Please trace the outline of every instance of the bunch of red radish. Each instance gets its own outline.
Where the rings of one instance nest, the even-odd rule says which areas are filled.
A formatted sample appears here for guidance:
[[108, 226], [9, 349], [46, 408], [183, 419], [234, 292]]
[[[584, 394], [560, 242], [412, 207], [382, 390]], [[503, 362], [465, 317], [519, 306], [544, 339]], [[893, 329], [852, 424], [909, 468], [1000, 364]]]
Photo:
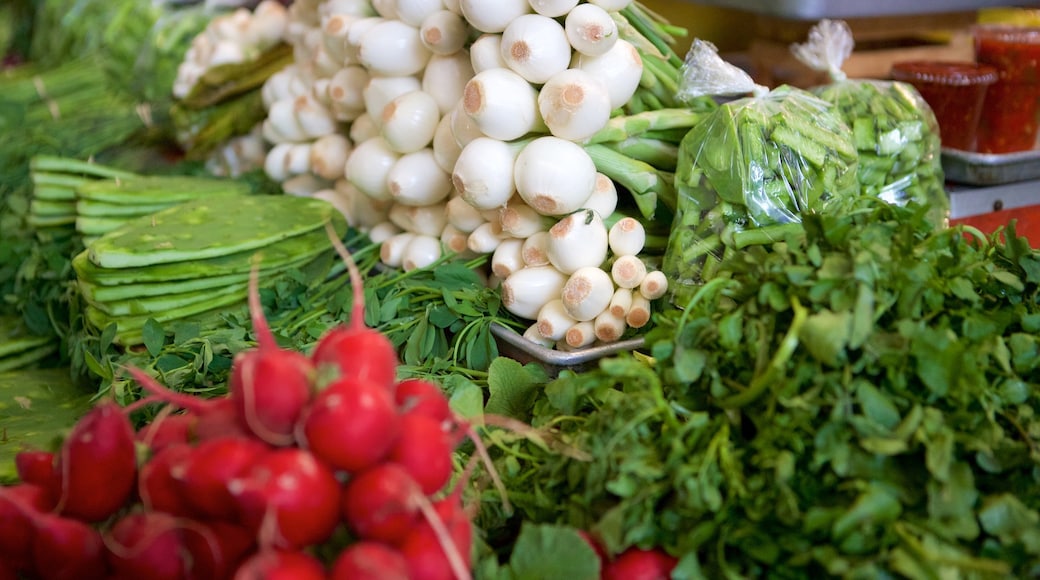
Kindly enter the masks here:
[[451, 489], [454, 447], [473, 430], [454, 416], [438, 386], [422, 380], [397, 381], [397, 354], [385, 336], [364, 326], [361, 278], [345, 249], [336, 244], [348, 264], [355, 296], [351, 324], [336, 328], [320, 339], [311, 356], [278, 347], [261, 311], [255, 272], [250, 287], [250, 309], [259, 346], [235, 357], [227, 397], [203, 399], [167, 390], [139, 369], [128, 369], [149, 395], [138, 404], [168, 403], [152, 423], [135, 432], [127, 415], [133, 409], [102, 401], [76, 423], [58, 452], [23, 451], [16, 461], [21, 483], [0, 489], [0, 580], [19, 578], [146, 578], [150, 580], [224, 578], [448, 579], [469, 577], [472, 530], [457, 481]]

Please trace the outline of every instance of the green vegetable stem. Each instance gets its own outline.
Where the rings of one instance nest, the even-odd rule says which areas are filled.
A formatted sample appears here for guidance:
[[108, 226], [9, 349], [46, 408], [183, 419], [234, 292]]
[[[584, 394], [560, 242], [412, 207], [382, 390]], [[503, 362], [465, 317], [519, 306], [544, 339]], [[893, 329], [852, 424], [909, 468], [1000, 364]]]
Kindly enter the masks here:
[[802, 216], [822, 209], [832, 200], [857, 194], [857, 153], [850, 131], [839, 118], [832, 105], [802, 90], [783, 86], [762, 97], [740, 99], [720, 106], [691, 128], [680, 143], [675, 175], [677, 201], [671, 239], [663, 267], [672, 280], [673, 303], [681, 305], [689, 296], [690, 287], [703, 279], [701, 270], [728, 253], [755, 244], [768, 243], [799, 234]]
[[937, 122], [930, 107], [911, 85], [898, 82], [859, 80], [846, 80], [815, 88], [812, 92], [835, 106], [843, 120], [852, 128], [853, 142], [859, 153], [858, 178], [863, 193], [877, 196], [891, 203], [917, 203], [931, 208], [929, 214], [935, 225], [944, 225], [948, 217], [949, 203], [944, 186], [944, 176], [941, 164], [941, 145]]

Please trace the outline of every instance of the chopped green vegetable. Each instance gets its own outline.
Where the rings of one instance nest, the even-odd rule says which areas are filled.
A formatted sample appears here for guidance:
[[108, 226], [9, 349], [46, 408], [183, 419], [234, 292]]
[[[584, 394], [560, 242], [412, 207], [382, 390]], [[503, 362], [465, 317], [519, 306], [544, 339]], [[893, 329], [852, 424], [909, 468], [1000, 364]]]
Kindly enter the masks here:
[[948, 216], [949, 204], [944, 185], [944, 175], [941, 164], [941, 144], [937, 122], [930, 107], [911, 85], [898, 82], [862, 80], [845, 80], [814, 88], [812, 92], [824, 100], [834, 104], [842, 118], [852, 128], [854, 145], [859, 152], [858, 177], [863, 193], [877, 196], [889, 202], [903, 204], [914, 202], [931, 208], [930, 216], [937, 225], [944, 224]]
[[857, 154], [850, 129], [842, 121], [832, 105], [804, 91], [783, 85], [761, 97], [749, 97], [725, 103], [696, 124], [681, 141], [675, 179], [677, 206], [663, 268], [671, 281], [670, 288], [678, 304], [688, 298], [691, 288], [703, 278], [702, 269], [710, 267], [709, 262], [734, 249], [783, 239], [803, 215], [821, 210], [828, 202], [858, 193], [856, 178]]

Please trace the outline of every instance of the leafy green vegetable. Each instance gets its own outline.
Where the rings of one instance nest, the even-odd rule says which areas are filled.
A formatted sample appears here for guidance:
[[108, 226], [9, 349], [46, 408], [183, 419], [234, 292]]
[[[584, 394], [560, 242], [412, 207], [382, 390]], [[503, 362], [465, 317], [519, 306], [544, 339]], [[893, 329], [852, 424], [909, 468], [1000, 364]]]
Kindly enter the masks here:
[[[987, 237], [969, 228], [935, 230], [923, 206], [897, 207], [868, 196], [807, 216], [787, 240], [728, 254], [680, 310], [663, 311], [646, 339], [651, 358], [627, 355], [604, 359], [596, 371], [560, 374], [534, 402], [531, 422], [544, 439], [501, 435], [491, 438], [497, 463], [518, 513], [513, 517], [487, 507], [481, 520], [490, 538], [512, 539], [521, 520], [593, 529], [613, 554], [631, 545], [660, 546], [680, 558], [676, 578], [786, 577], [1022, 578], [1040, 574], [1040, 334], [1040, 254], [1012, 229]], [[561, 453], [561, 445], [584, 454]]]
[[529, 580], [553, 578], [566, 578], [570, 580], [597, 580], [600, 576], [600, 563], [597, 555], [590, 545], [572, 528], [554, 525], [530, 523], [523, 525], [514, 545], [507, 565], [499, 567], [495, 565], [481, 571], [480, 577], [485, 579], [512, 580]]

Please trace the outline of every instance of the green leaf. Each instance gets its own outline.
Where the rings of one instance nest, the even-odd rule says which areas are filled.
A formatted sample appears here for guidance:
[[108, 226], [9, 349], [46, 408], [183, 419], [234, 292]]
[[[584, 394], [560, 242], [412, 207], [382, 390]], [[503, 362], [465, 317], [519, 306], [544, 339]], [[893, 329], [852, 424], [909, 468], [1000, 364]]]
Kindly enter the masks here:
[[489, 398], [485, 408], [486, 413], [506, 416], [525, 421], [529, 418], [531, 409], [538, 393], [548, 379], [545, 370], [536, 364], [524, 365], [510, 358], [498, 357], [490, 364], [488, 378]]
[[521, 528], [520, 533], [513, 548], [509, 563], [517, 580], [540, 580], [555, 579], [578, 580], [598, 580], [600, 573], [600, 564], [598, 556], [591, 546], [580, 536], [574, 528], [548, 524], [534, 524], [527, 522]]
[[450, 381], [446, 381], [445, 387], [450, 391], [449, 404], [453, 410], [462, 417], [469, 419], [476, 419], [482, 416], [484, 403], [483, 390], [475, 383], [460, 376], [452, 376]]
[[143, 343], [149, 353], [154, 357], [160, 355], [165, 339], [165, 332], [161, 324], [152, 318], [148, 318], [145, 322], [142, 331], [142, 335]]
[[41, 370], [25, 370], [0, 374], [0, 483], [11, 482], [17, 478], [13, 461], [16, 453], [24, 449], [54, 450], [56, 441], [61, 439], [79, 417], [89, 410], [94, 392], [85, 391], [75, 385], [67, 367]]
[[799, 338], [813, 356], [823, 364], [834, 367], [838, 366], [844, 362], [846, 358], [845, 350], [851, 335], [852, 314], [848, 311], [834, 312], [830, 310], [821, 310], [807, 318], [799, 333]]

